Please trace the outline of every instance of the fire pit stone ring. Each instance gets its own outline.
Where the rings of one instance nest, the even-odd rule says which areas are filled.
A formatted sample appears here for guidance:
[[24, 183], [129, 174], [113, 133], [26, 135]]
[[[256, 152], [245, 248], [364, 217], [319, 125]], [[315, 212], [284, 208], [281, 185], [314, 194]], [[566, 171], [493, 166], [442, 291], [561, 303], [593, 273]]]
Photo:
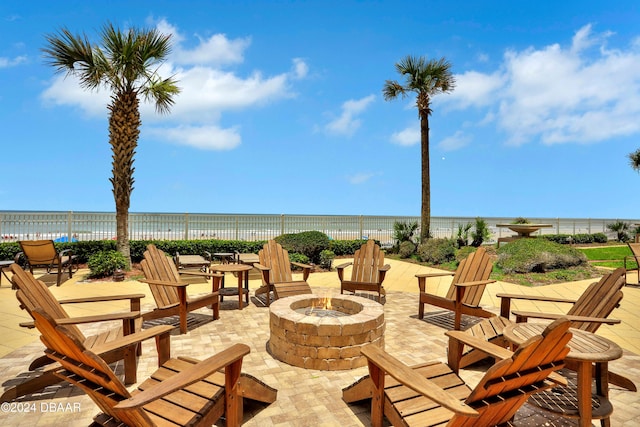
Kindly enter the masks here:
[[322, 312], [320, 316], [316, 316], [310, 308], [321, 304], [324, 299], [321, 295], [304, 294], [280, 299], [270, 304], [270, 339], [266, 347], [275, 358], [291, 365], [309, 369], [326, 370], [343, 370], [366, 366], [366, 359], [359, 353], [362, 346], [372, 343], [384, 349], [384, 334], [385, 326], [383, 306], [375, 301], [360, 297], [348, 295], [331, 296], [331, 309], [313, 309]]

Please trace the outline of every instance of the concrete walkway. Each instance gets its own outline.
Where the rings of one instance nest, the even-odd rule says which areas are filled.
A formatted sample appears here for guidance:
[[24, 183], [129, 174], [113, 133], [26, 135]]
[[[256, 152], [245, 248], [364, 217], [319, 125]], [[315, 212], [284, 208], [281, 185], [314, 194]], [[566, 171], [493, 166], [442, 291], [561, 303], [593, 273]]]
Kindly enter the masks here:
[[[292, 367], [272, 358], [264, 347], [269, 338], [268, 309], [252, 302], [242, 310], [237, 310], [237, 298], [224, 298], [220, 321], [210, 322], [210, 310], [202, 309], [195, 314], [205, 322], [200, 326], [189, 330], [189, 334], [171, 336], [172, 356], [185, 355], [202, 359], [237, 341], [249, 344], [252, 352], [245, 358], [243, 369], [278, 389], [278, 400], [269, 406], [255, 405], [246, 408], [245, 425], [266, 426], [356, 426], [369, 425], [368, 404], [348, 405], [341, 400], [341, 390], [366, 373], [366, 367], [347, 371], [316, 371]], [[439, 271], [411, 263], [389, 260], [391, 267], [385, 280], [386, 297], [385, 314], [387, 325], [385, 336], [386, 350], [409, 365], [436, 359], [445, 360], [447, 341], [442, 328], [417, 319], [417, 281], [414, 274]], [[20, 308], [4, 277], [0, 293], [0, 376], [4, 389], [28, 374], [27, 366], [32, 359], [42, 354], [43, 346], [39, 343], [37, 331], [18, 327], [18, 323], [32, 320]], [[36, 402], [35, 413], [0, 413], [4, 425], [88, 425], [98, 410], [91, 400], [73, 387], [63, 385], [52, 387], [41, 395], [29, 396], [25, 402]], [[597, 333], [616, 342], [625, 350], [623, 358], [610, 363], [610, 369], [640, 383], [640, 324], [636, 310], [640, 301], [640, 288], [626, 286], [621, 306], [610, 317], [622, 319], [622, 324], [601, 327]], [[81, 280], [87, 272], [82, 270], [60, 287], [50, 286], [51, 291], [60, 299], [74, 297], [130, 293], [149, 293], [148, 286], [137, 281], [88, 283]], [[592, 280], [533, 288], [529, 288], [502, 282], [489, 285], [481, 303], [497, 313], [499, 302], [494, 295], [501, 292], [538, 294], [577, 298]], [[640, 418], [640, 400], [637, 395], [614, 386], [610, 392], [615, 410], [612, 417], [612, 426], [635, 426]], [[65, 306], [71, 316], [78, 316], [126, 310], [128, 304], [120, 302]], [[339, 281], [335, 272], [312, 273], [309, 282], [315, 293], [339, 293]], [[154, 343], [145, 343], [139, 367], [139, 378], [143, 379], [156, 368]], [[528, 408], [530, 425], [574, 425], [570, 420], [548, 417], [541, 421], [538, 412]], [[513, 309], [542, 310], [563, 313], [568, 308], [557, 305], [533, 306], [514, 301]], [[450, 278], [429, 280], [432, 292], [443, 296], [449, 286]], [[69, 410], [47, 411], [46, 403], [78, 403]], [[462, 375], [472, 386], [483, 371], [471, 369], [462, 371]], [[190, 286], [190, 293], [205, 292], [211, 284], [197, 283]], [[143, 309], [153, 307], [153, 301], [149, 295], [142, 301]], [[107, 325], [83, 326], [87, 334]], [[259, 286], [259, 280], [249, 282], [252, 291]], [[427, 311], [439, 311], [437, 307], [427, 307]]]

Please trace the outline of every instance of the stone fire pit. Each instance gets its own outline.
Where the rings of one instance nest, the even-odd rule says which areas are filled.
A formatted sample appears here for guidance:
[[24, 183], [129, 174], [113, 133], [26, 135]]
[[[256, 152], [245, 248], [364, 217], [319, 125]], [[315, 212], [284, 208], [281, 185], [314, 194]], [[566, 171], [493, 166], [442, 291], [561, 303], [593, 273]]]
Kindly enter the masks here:
[[322, 313], [322, 316], [308, 315], [309, 309], [314, 306], [321, 305], [324, 299], [322, 296], [305, 294], [280, 299], [270, 304], [270, 339], [267, 345], [270, 352], [275, 358], [291, 365], [310, 369], [325, 370], [343, 370], [366, 366], [366, 359], [360, 355], [360, 348], [370, 343], [384, 348], [384, 332], [385, 326], [383, 306], [375, 301], [350, 295], [337, 295], [331, 297], [331, 309], [339, 313]]

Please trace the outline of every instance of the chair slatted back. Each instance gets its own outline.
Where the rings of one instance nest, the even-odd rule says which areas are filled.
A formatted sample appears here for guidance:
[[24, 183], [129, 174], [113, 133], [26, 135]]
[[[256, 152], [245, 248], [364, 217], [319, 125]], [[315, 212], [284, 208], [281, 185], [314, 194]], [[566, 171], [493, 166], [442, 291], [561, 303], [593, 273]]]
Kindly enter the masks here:
[[88, 394], [96, 404], [104, 413], [115, 417], [128, 425], [135, 426], [149, 426], [153, 425], [152, 421], [142, 409], [129, 409], [125, 411], [113, 410], [116, 404], [131, 397], [130, 393], [104, 360], [86, 348], [69, 330], [67, 326], [57, 325], [53, 319], [41, 310], [37, 309], [33, 313], [36, 326], [42, 335], [41, 340], [47, 348], [46, 352], [48, 356], [59, 363], [65, 370], [56, 371], [56, 375], [79, 387]]
[[18, 241], [22, 251], [30, 264], [34, 266], [37, 265], [57, 265], [58, 259], [58, 255], [53, 240], [28, 240], [24, 241]]
[[[177, 283], [181, 282], [179, 273], [172, 259], [154, 245], [150, 244], [144, 254], [144, 258], [141, 262], [141, 267], [146, 279]], [[155, 301], [158, 308], [163, 308], [180, 303], [177, 288], [170, 286], [166, 286], [148, 283]]]
[[288, 253], [282, 246], [273, 240], [269, 240], [259, 252], [259, 263], [264, 266], [270, 268], [270, 274], [269, 278], [273, 282], [270, 284], [292, 282], [292, 274], [291, 265]]
[[[621, 267], [602, 277], [600, 281], [591, 284], [574, 304], [567, 314], [570, 315], [603, 318], [607, 318], [611, 313], [619, 304], [623, 297], [622, 289], [625, 284], [625, 269]], [[572, 327], [591, 332], [595, 332], [601, 325], [601, 323], [595, 322], [572, 322]]]
[[[462, 283], [485, 280], [488, 280], [492, 271], [493, 263], [485, 248], [481, 247], [460, 262], [452, 280], [452, 283], [447, 293], [446, 298], [450, 300], [455, 300], [456, 296], [456, 283]], [[478, 307], [486, 286], [487, 285], [480, 285], [471, 287], [466, 289], [462, 303], [471, 306]]]
[[[30, 315], [33, 319], [33, 311], [38, 307], [53, 319], [64, 319], [69, 317], [65, 310], [48, 288], [45, 283], [37, 279], [31, 274], [25, 271], [18, 265], [14, 263], [10, 267], [13, 274], [12, 281], [18, 289], [16, 296], [24, 308]], [[69, 324], [68, 328], [78, 340], [83, 341], [86, 339], [78, 327]]]
[[545, 388], [545, 379], [553, 372], [560, 369], [564, 366], [564, 359], [569, 352], [568, 344], [573, 335], [569, 332], [570, 322], [565, 319], [560, 319], [547, 326], [542, 335], [534, 337], [524, 343], [516, 350], [511, 358], [499, 361], [491, 367], [465, 401], [470, 406], [480, 412], [480, 417], [472, 419], [454, 416], [447, 426], [470, 426], [499, 425], [509, 421], [531, 394]]
[[380, 247], [376, 244], [374, 240], [369, 240], [356, 251], [354, 257], [351, 281], [365, 283], [377, 283], [379, 280], [379, 272], [384, 264], [384, 252], [380, 250]]

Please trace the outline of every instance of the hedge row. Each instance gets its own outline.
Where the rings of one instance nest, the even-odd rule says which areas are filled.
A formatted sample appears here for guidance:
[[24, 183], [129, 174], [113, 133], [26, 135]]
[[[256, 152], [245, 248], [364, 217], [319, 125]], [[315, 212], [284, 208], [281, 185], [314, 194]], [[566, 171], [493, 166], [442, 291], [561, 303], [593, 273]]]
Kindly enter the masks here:
[[[251, 242], [235, 240], [225, 240], [211, 239], [207, 240], [130, 240], [130, 247], [132, 262], [136, 263], [141, 261], [147, 245], [152, 243], [165, 252], [172, 255], [178, 252], [184, 254], [202, 254], [206, 251], [211, 253], [224, 252], [257, 253], [267, 241], [255, 241]], [[101, 251], [116, 250], [116, 242], [112, 240], [102, 240], [98, 241], [64, 242], [54, 244], [57, 250], [71, 249], [73, 253], [78, 256], [79, 263], [87, 263], [90, 256]], [[329, 249], [337, 256], [353, 255], [365, 241], [361, 240], [330, 240]], [[17, 242], [1, 242], [0, 247], [0, 259], [5, 260], [14, 259], [20, 248]]]
[[585, 234], [576, 234], [572, 235], [566, 234], [552, 234], [542, 235], [541, 237], [556, 243], [565, 244], [570, 244], [568, 243], [577, 244], [600, 243], [607, 243], [608, 239], [605, 233], [597, 233], [589, 234], [583, 233]]

